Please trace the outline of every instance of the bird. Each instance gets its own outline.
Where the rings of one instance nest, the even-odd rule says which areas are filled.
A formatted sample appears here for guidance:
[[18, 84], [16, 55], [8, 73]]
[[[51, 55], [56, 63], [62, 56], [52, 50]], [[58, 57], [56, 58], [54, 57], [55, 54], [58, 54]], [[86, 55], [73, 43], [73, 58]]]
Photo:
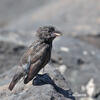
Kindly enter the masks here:
[[45, 67], [46, 64], [50, 61], [52, 48], [52, 43], [55, 38], [63, 34], [53, 26], [42, 26], [38, 28], [36, 32], [37, 40], [32, 43], [27, 49], [21, 58], [18, 65], [18, 68], [15, 74], [12, 79], [12, 80], [9, 85], [8, 89], [11, 91], [12, 91], [15, 86], [22, 77], [24, 80], [24, 84], [26, 84], [32, 80], [38, 73], [41, 69]]

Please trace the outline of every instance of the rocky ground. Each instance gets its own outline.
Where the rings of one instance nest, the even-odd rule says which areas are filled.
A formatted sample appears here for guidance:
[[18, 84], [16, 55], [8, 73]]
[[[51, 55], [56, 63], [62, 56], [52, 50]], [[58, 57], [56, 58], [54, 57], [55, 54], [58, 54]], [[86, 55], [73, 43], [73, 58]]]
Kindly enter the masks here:
[[[99, 29], [100, 23], [100, 1], [98, 0], [41, 0], [1, 0], [0, 3], [0, 100], [76, 100], [100, 100], [100, 71], [100, 28]], [[42, 25], [53, 25], [60, 29], [63, 33], [63, 36], [56, 39], [53, 44], [53, 48], [51, 60], [49, 64], [45, 67], [44, 73], [48, 73], [41, 76], [37, 76], [33, 81], [26, 85], [24, 85], [22, 80], [18, 83], [12, 92], [8, 91], [8, 86], [17, 68], [18, 61], [19, 61], [21, 56], [32, 41], [36, 40], [35, 33], [36, 29]], [[43, 73], [42, 69], [40, 73]]]

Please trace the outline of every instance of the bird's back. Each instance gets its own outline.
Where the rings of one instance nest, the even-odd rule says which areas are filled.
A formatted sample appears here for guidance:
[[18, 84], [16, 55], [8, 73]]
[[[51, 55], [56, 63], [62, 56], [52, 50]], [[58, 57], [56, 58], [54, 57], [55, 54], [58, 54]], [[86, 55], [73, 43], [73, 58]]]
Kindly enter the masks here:
[[49, 56], [49, 60], [51, 55], [51, 51], [52, 45], [51, 44], [47, 44], [43, 42], [37, 41], [36, 41], [31, 44], [33, 45], [30, 45], [28, 49], [26, 51], [22, 57], [20, 61], [20, 64], [21, 66], [28, 63], [29, 62], [29, 58], [32, 64], [35, 63], [39, 58], [40, 60], [40, 57], [44, 56], [45, 53], [46, 55], [44, 58], [47, 56]]
[[[51, 51], [52, 45], [51, 44], [41, 43], [40, 41], [39, 46], [37, 43], [37, 45], [34, 49], [34, 46], [30, 46], [30, 49], [32, 49], [31, 54], [30, 52], [31, 58], [31, 63], [29, 71], [27, 76], [24, 82], [24, 83], [28, 83], [32, 78], [34, 78], [35, 75], [49, 62], [51, 55]], [[24, 60], [23, 58], [22, 60]]]

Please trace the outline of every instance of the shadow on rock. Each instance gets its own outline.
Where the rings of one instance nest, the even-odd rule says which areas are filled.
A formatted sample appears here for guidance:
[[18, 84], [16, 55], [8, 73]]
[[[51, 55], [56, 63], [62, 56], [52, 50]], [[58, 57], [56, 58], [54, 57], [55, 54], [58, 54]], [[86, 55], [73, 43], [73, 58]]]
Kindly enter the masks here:
[[74, 98], [73, 93], [71, 90], [72, 89], [66, 90], [65, 90], [56, 85], [55, 83], [47, 73], [46, 73], [42, 75], [40, 74], [39, 73], [33, 81], [33, 85], [38, 86], [47, 84], [51, 84], [54, 88], [56, 91], [57, 92], [63, 95], [64, 97], [69, 98], [73, 100], [75, 100], [75, 96]]

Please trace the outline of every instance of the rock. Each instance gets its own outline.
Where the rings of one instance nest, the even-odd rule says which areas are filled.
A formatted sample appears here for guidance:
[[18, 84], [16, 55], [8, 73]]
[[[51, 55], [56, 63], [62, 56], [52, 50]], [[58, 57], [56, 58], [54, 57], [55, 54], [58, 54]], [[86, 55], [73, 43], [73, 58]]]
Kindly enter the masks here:
[[79, 39], [80, 39], [80, 40], [93, 45], [94, 46], [98, 48], [100, 48], [100, 42], [99, 44], [100, 38], [100, 33], [96, 33], [96, 34], [91, 35], [93, 34], [87, 35], [77, 35], [76, 38]]
[[17, 64], [22, 54], [23, 54], [26, 47], [22, 45], [19, 45], [14, 43], [2, 41], [0, 41], [0, 74], [4, 73], [6, 71], [4, 70], [9, 70]]
[[[8, 86], [13, 76], [17, 69], [17, 64], [16, 62], [18, 61], [26, 47], [25, 46], [12, 43], [9, 42], [9, 43], [5, 41], [1, 41], [0, 44], [0, 58], [1, 63], [0, 61], [1, 65], [2, 63], [3, 65], [4, 61], [1, 61], [3, 54], [5, 61], [6, 59], [4, 67], [1, 66], [1, 69], [2, 73], [0, 75], [0, 100], [8, 100], [6, 99], [13, 100], [15, 99], [20, 100], [52, 100], [75, 100], [75, 99], [70, 89], [67, 84], [67, 80], [65, 80], [65, 79], [57, 69], [56, 71], [56, 67], [49, 65], [46, 66], [45, 71], [45, 72], [49, 74], [50, 75], [43, 74], [45, 75], [40, 75], [43, 77], [38, 78], [38, 84], [36, 84], [36, 82], [32, 85], [31, 81], [28, 85], [24, 85], [23, 80], [20, 81], [16, 86], [13, 91], [14, 92], [10, 92], [8, 89]], [[41, 85], [40, 83], [39, 85], [39, 80], [44, 83]], [[33, 80], [34, 82], [37, 78], [34, 80]], [[9, 62], [9, 66], [8, 64]], [[10, 63], [11, 62], [13, 63]]]
[[[100, 100], [100, 78], [99, 80], [100, 72], [100, 49], [99, 51], [100, 45], [99, 41], [100, 39], [100, 30], [99, 26], [100, 22], [100, 18], [99, 14], [100, 10], [100, 1], [88, 0], [76, 0], [78, 1], [70, 0], [51, 0], [49, 3], [48, 0], [39, 1], [35, 0], [31, 1], [23, 0], [19, 1], [13, 0], [0, 0], [0, 29], [0, 44], [0, 100], [13, 100], [17, 98], [19, 100], [23, 99], [30, 100], [67, 100], [71, 99], [70, 96], [75, 96], [77, 100], [84, 100], [84, 99], [88, 100], [92, 99], [93, 100]], [[8, 91], [8, 85], [14, 73], [17, 69], [17, 65], [20, 58], [27, 46], [31, 43], [36, 39], [35, 34], [36, 29], [42, 25], [54, 25], [62, 31], [64, 36], [56, 39], [53, 44], [53, 51], [50, 65], [45, 68], [45, 72], [50, 74], [42, 77], [42, 81], [40, 77], [39, 76], [38, 82], [39, 86], [34, 86], [31, 82], [27, 85], [23, 84], [22, 80], [18, 83], [13, 92]], [[52, 84], [45, 84], [45, 77], [47, 81], [53, 80], [56, 85]], [[71, 95], [69, 90], [71, 88], [73, 94]], [[43, 84], [40, 86], [41, 80]], [[36, 79], [37, 81], [37, 76]]]
[[[74, 93], [77, 92], [80, 96], [77, 98], [82, 98], [85, 96], [87, 97], [89, 96], [86, 96], [88, 92], [88, 90], [86, 90], [86, 87], [89, 81], [92, 79], [94, 82], [95, 88], [94, 86], [93, 94], [92, 96], [97, 93], [99, 93], [100, 89], [99, 86], [100, 88], [99, 82], [100, 82], [99, 78], [100, 74], [99, 68], [100, 62], [100, 50], [96, 48], [93, 45], [89, 44], [85, 43], [87, 42], [83, 42], [78, 39], [77, 39], [70, 37], [61, 37], [57, 40], [55, 40], [54, 45], [55, 52], [56, 51], [60, 53], [58, 54], [62, 57], [63, 63], [63, 64], [67, 66], [66, 70], [63, 75], [65, 79], [68, 79], [69, 84], [71, 88], [74, 92]], [[63, 51], [59, 48], [64, 47], [69, 49], [69, 51]], [[83, 86], [85, 89], [85, 90], [82, 88]], [[85, 95], [82, 97], [81, 96], [81, 95]], [[96, 53], [93, 53], [94, 52]]]
[[[17, 97], [20, 99], [24, 98], [27, 92], [25, 91], [29, 91], [27, 95], [34, 93], [35, 96], [33, 97], [39, 100], [41, 96], [41, 98], [50, 99], [54, 98], [59, 99], [68, 99], [61, 93], [65, 93], [66, 95], [66, 90], [71, 89], [73, 93], [78, 100], [84, 98], [89, 98], [88, 95], [88, 88], [86, 88], [86, 87], [91, 79], [94, 81], [95, 86], [93, 92], [93, 96], [90, 98], [92, 98], [99, 93], [100, 89], [99, 86], [100, 88], [99, 81], [100, 83], [99, 77], [100, 73], [98, 69], [99, 69], [100, 61], [99, 53], [100, 53], [99, 49], [98, 49], [91, 45], [81, 41], [78, 39], [71, 37], [62, 37], [55, 39], [55, 40], [53, 44], [53, 53], [52, 58], [54, 61], [52, 65], [51, 64], [46, 67], [45, 70], [46, 73], [49, 73], [50, 77], [54, 80], [55, 84], [60, 88], [61, 88], [60, 92], [55, 90], [55, 89], [52, 85], [48, 84], [40, 86], [32, 86], [32, 82], [30, 85], [26, 85], [26, 87], [22, 82], [18, 84], [14, 90], [15, 92], [14, 94], [7, 91], [7, 88], [8, 84], [14, 73], [11, 73], [11, 72], [16, 70], [16, 67], [15, 67], [8, 71], [4, 70], [3, 74], [0, 75], [0, 80], [2, 80], [1, 83], [0, 82], [2, 88], [0, 94], [1, 92], [1, 97], [5, 99], [5, 95], [8, 95], [9, 100], [11, 99], [11, 100]], [[21, 54], [20, 52], [23, 48], [24, 50], [23, 46], [19, 46], [19, 43], [17, 46], [11, 47], [13, 46], [12, 44], [14, 43], [11, 43], [11, 46], [5, 45], [7, 46], [2, 47], [4, 50], [1, 49], [1, 53], [3, 51], [5, 55], [6, 53], [4, 47], [8, 46], [7, 52], [11, 52], [12, 51]], [[67, 67], [68, 68], [64, 68], [65, 71], [61, 74], [59, 69], [62, 69], [59, 67], [63, 65]], [[27, 42], [27, 39], [25, 43], [23, 40], [24, 46]], [[40, 97], [39, 98], [36, 94], [39, 93]], [[49, 94], [49, 97], [42, 95], [47, 95], [45, 94]], [[26, 99], [32, 98], [32, 96], [28, 97]], [[58, 63], [61, 61], [59, 59], [63, 60], [62, 61], [62, 63]], [[47, 89], [48, 87], [48, 91], [47, 91], [43, 91]], [[15, 64], [15, 63], [13, 60], [13, 64]], [[99, 96], [97, 96], [97, 98], [98, 100]], [[42, 93], [44, 92], [44, 94], [41, 94], [42, 91]], [[61, 92], [62, 90], [63, 88], [63, 92]], [[36, 90], [37, 88], [37, 91], [33, 91]], [[18, 38], [20, 39], [22, 37]], [[14, 53], [13, 53], [11, 54], [16, 54]], [[9, 42], [8, 44], [10, 45]], [[40, 92], [38, 91], [41, 90]], [[67, 92], [69, 93], [68, 90]], [[19, 36], [21, 35], [17, 35]], [[31, 39], [30, 41], [32, 41]], [[3, 44], [2, 42], [1, 44]], [[14, 49], [11, 49], [12, 48]], [[94, 52], [96, 53], [93, 53]], [[5, 92], [6, 91], [8, 92]]]
[[[1, 99], [0, 100], [7, 100], [9, 97], [9, 100], [14, 100], [16, 98], [18, 100], [33, 100], [31, 99], [38, 100], [51, 100], [51, 98], [54, 98], [54, 100], [56, 99], [57, 100], [75, 100], [73, 96], [72, 95], [71, 93], [70, 95], [69, 87], [68, 87], [66, 82], [64, 78], [55, 68], [50, 68], [52, 67], [48, 65], [47, 67], [46, 65], [45, 71], [47, 74], [48, 72], [50, 76], [55, 83], [54, 87], [50, 82], [50, 78], [49, 81], [45, 79], [48, 83], [43, 85], [38, 85], [40, 84], [36, 85], [37, 84], [33, 85], [32, 85], [31, 81], [28, 85], [24, 85], [24, 83], [22, 81], [17, 84], [13, 91], [14, 92], [10, 92], [8, 89], [8, 84], [10, 83], [6, 83], [6, 87], [4, 89], [4, 85], [1, 85], [0, 87], [3, 87], [1, 88], [0, 89], [0, 93], [1, 97], [0, 95]], [[8, 77], [7, 75], [8, 78], [6, 78], [6, 81], [10, 79], [12, 77], [8, 74], [7, 73]], [[12, 68], [15, 70], [10, 70], [10, 72], [13, 71], [17, 70], [15, 69], [17, 68]], [[1, 80], [4, 81], [5, 81], [5, 77], [4, 79]], [[41, 80], [43, 81], [42, 77]], [[58, 77], [60, 78], [57, 78]]]

